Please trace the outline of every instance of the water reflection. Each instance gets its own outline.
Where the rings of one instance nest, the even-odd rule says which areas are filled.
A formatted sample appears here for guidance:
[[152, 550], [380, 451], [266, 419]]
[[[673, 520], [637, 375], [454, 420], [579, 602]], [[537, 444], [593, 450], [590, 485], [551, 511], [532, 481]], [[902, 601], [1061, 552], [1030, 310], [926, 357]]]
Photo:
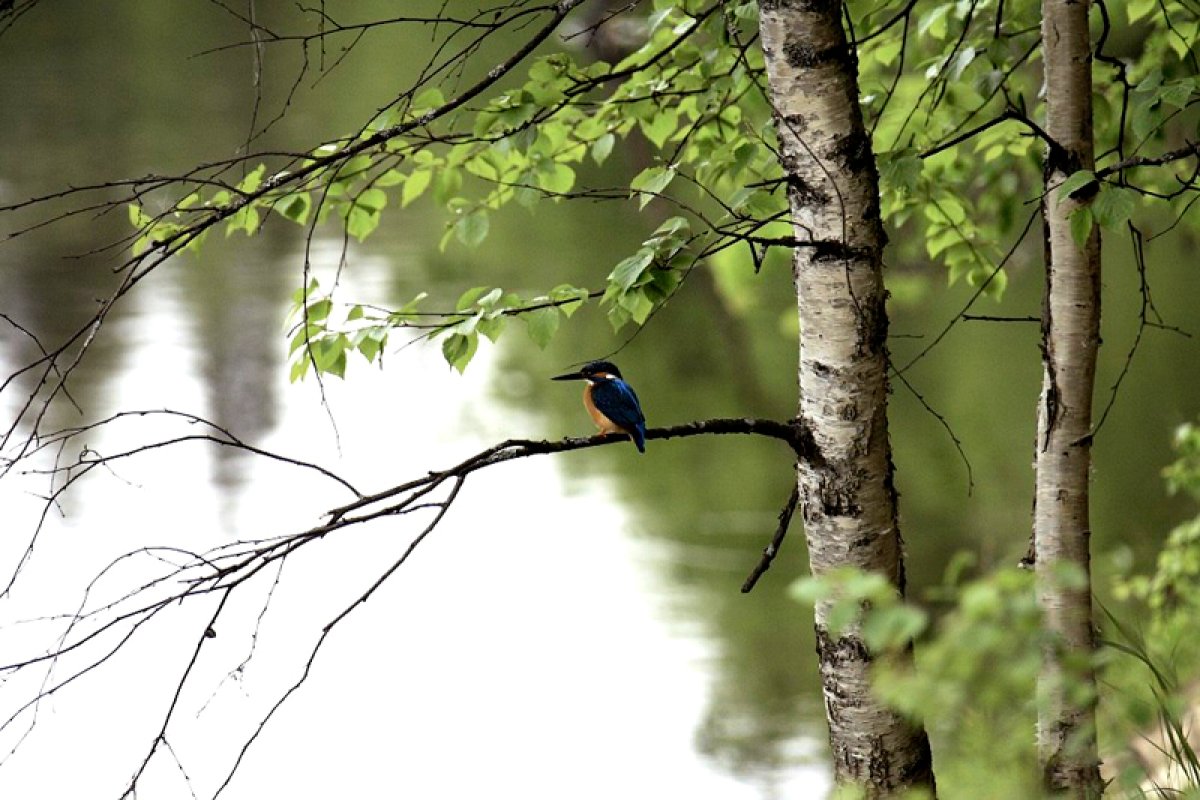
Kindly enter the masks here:
[[[809, 618], [783, 591], [805, 562], [802, 533], [794, 529], [779, 562], [749, 597], [736, 591], [770, 534], [791, 480], [789, 453], [778, 443], [728, 439], [652, 443], [644, 458], [625, 446], [506, 466], [472, 484], [467, 499], [385, 595], [363, 608], [286, 721], [266, 737], [233, 796], [377, 794], [379, 785], [428, 797], [459, 797], [513, 785], [529, 797], [626, 795], [635, 774], [639, 792], [740, 797], [817, 796], [825, 788], [824, 727]], [[795, 405], [795, 336], [782, 325], [793, 305], [786, 263], [771, 263], [759, 277], [729, 263], [697, 273], [642, 335], [613, 334], [601, 312], [587, 307], [541, 352], [524, 338], [518, 321], [496, 349], [486, 345], [465, 378], [449, 372], [434, 347], [390, 353], [383, 372], [353, 364], [349, 382], [327, 381], [324, 402], [315, 384], [286, 385], [283, 319], [289, 294], [301, 283], [298, 232], [275, 222], [255, 241], [211, 239], [202, 258], [182, 258], [147, 282], [114, 317], [71, 383], [88, 419], [122, 408], [176, 407], [202, 414], [250, 442], [332, 465], [369, 490], [448, 464], [504, 437], [577, 435], [590, 429], [577, 397], [546, 380], [570, 364], [612, 352], [640, 391], [651, 425], [726, 415], [789, 416]], [[0, 84], [5, 140], [22, 143], [0, 155], [5, 201], [79, 182], [177, 168], [232, 152], [245, 133], [252, 93], [243, 63], [210, 59], [173, 74], [135, 66], [173, 63], [197, 41], [237, 39], [241, 31], [211, 14], [182, 25], [163, 11], [77, 4], [72, 31], [44, 17], [26, 35], [6, 38]], [[966, 547], [987, 563], [1007, 563], [1023, 553], [1029, 524], [1030, 453], [1038, 372], [1035, 326], [962, 325], [909, 378], [961, 437], [975, 473], [975, 492], [968, 498], [964, 468], [938, 422], [901, 386], [893, 394], [892, 428], [914, 593], [938, 580], [951, 552]], [[53, 528], [9, 618], [60, 609], [108, 557], [151, 540], [195, 547], [307, 525], [342, 497], [336, 490], [230, 451], [193, 448], [154, 456], [81, 488]], [[344, 291], [351, 298], [395, 306], [428, 288], [449, 302], [480, 282], [531, 292], [566, 281], [594, 287], [654, 224], [621, 205], [513, 209], [497, 217], [485, 249], [438, 251], [442, 217], [420, 205], [389, 217], [368, 245], [351, 247]], [[1097, 446], [1095, 540], [1101, 551], [1127, 545], [1144, 560], [1179, 511], [1163, 499], [1156, 471], [1167, 458], [1168, 430], [1199, 408], [1196, 341], [1163, 335], [1150, 339]], [[225, 686], [179, 744], [205, 786], [230, 758], [229, 741], [295, 675], [314, 630], [395, 553], [412, 531], [395, 524], [290, 569], [255, 667]], [[7, 794], [32, 797], [47, 790], [47, 764], [64, 750], [94, 755], [87, 769], [56, 781], [119, 786], [169, 684], [141, 685], [179, 666], [166, 656], [188, 645], [180, 626], [166, 630], [103, 689], [87, 686], [55, 708], [61, 718], [0, 770]], [[112, 215], [5, 242], [0, 257], [6, 288], [2, 306], [50, 343], [70, 335], [115, 282], [108, 255], [62, 259], [125, 235], [124, 221]], [[365, 98], [395, 76], [386, 69], [347, 71], [322, 85], [328, 117], [297, 108], [271, 135], [304, 142], [356, 119]], [[1131, 336], [1137, 277], [1116, 243], [1110, 253], [1102, 385], [1115, 379]], [[928, 337], [960, 307], [969, 287], [942, 290], [939, 276], [916, 300], [893, 303], [895, 332]], [[1196, 283], [1170, 267], [1165, 247], [1152, 274], [1164, 314], [1179, 325], [1194, 322]], [[1040, 280], [1029, 258], [1015, 270], [1004, 314], [1036, 313]], [[30, 358], [31, 342], [2, 327], [5, 365]], [[339, 259], [341, 240], [317, 240], [314, 260], [327, 272]], [[210, 669], [199, 706], [241, 655], [231, 644], [231, 658]], [[27, 529], [30, 497], [13, 496], [11, 531]], [[94, 76], [108, 62], [124, 64], [122, 93]], [[161, 796], [187, 796], [176, 773], [165, 769]], [[928, 340], [895, 339], [898, 362]], [[81, 415], [63, 403], [52, 425], [75, 424]], [[223, 630], [218, 641], [244, 644], [248, 631]], [[72, 108], [77, 124], [60, 125], [61, 108]], [[402, 62], [401, 48], [389, 48], [382, 63]], [[138, 58], [111, 58], [122, 47], [137, 48]], [[200, 87], [180, 103], [179, 85]]]

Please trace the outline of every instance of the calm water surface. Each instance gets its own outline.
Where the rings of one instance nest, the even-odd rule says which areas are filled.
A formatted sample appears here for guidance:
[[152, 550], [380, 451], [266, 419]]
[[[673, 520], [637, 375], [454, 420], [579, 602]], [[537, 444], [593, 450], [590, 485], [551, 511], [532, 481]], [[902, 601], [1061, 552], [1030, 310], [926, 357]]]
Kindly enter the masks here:
[[[530, 798], [639, 796], [822, 797], [828, 788], [823, 721], [808, 614], [784, 593], [805, 562], [799, 529], [769, 577], [748, 597], [737, 590], [771, 532], [791, 478], [787, 454], [771, 442], [690, 440], [652, 445], [642, 458], [628, 446], [508, 464], [470, 479], [458, 504], [409, 564], [331, 635], [308, 680], [257, 742], [225, 797], [409, 796], [455, 798], [509, 790]], [[546, 380], [572, 364], [620, 345], [600, 313], [581, 311], [544, 353], [528, 343], [517, 323], [496, 348], [485, 345], [464, 377], [448, 370], [436, 347], [393, 347], [380, 371], [355, 362], [346, 382], [287, 384], [285, 310], [302, 276], [299, 232], [277, 221], [254, 240], [212, 238], [203, 254], [164, 267], [117, 312], [71, 385], [83, 415], [62, 404], [52, 425], [76, 425], [121, 410], [179, 409], [214, 420], [254, 445], [327, 466], [370, 492], [449, 465], [504, 438], [573, 436], [589, 430], [575, 388]], [[248, 52], [185, 57], [246, 36], [233, 19], [202, 4], [72, 3], [30, 17], [2, 41], [0, 68], [0, 203], [75, 184], [177, 169], [232, 154], [244, 137], [253, 100]], [[1033, 411], [1039, 377], [1035, 326], [962, 326], [909, 376], [961, 437], [974, 473], [974, 492], [949, 437], [911, 394], [896, 388], [891, 419], [914, 592], [939, 580], [950, 553], [967, 548], [985, 565], [1011, 563], [1024, 550], [1028, 529]], [[92, 474], [62, 501], [0, 617], [6, 622], [73, 611], [91, 579], [121, 553], [154, 543], [195, 550], [302, 529], [348, 497], [340, 486], [305, 471], [190, 442]], [[211, 794], [261, 715], [300, 673], [319, 630], [392, 563], [424, 522], [400, 518], [320, 543], [242, 595], [199, 660], [168, 742], [148, 773], [145, 795], [169, 798]], [[787, 270], [778, 265], [751, 282], [720, 265], [696, 278], [618, 357], [656, 425], [723, 415], [787, 416], [795, 406], [794, 336]], [[436, 248], [445, 217], [428, 203], [389, 213], [374, 238], [349, 250], [342, 297], [393, 306], [428, 288], [447, 305], [465, 288], [485, 283], [528, 292], [567, 281], [592, 286], [654, 226], [624, 206], [554, 207], [499, 216], [483, 249]], [[110, 661], [36, 709], [37, 725], [26, 739], [28, 715], [1, 735], [0, 790], [13, 798], [118, 795], [150, 742], [211, 607], [164, 613]], [[1200, 410], [1196, 340], [1151, 335], [1097, 446], [1095, 529], [1101, 582], [1114, 552], [1145, 561], [1182, 509], [1163, 498], [1157, 471], [1167, 459], [1170, 429]], [[1, 309], [54, 343], [85, 318], [113, 281], [106, 255], [64, 260], [128, 233], [122, 217], [81, 219], [0, 245], [5, 288]], [[383, 40], [303, 95], [268, 140], [298, 147], [351, 127], [412, 68], [403, 46]], [[895, 264], [894, 353], [903, 362], [960, 309], [970, 287], [946, 289], [920, 265]], [[1101, 386], [1114, 382], [1135, 329], [1137, 275], [1113, 241]], [[1174, 268], [1187, 244], [1150, 252], [1161, 312], [1175, 325], [1195, 324], [1196, 282]], [[8, 517], [0, 564], [14, 565], [41, 508], [42, 477], [0, 485]], [[105, 454], [195, 429], [158, 415], [124, 420], [87, 440]], [[1033, 252], [1014, 268], [1009, 295], [983, 313], [1035, 314], [1040, 286]], [[92, 600], [119, 597], [153, 565], [145, 557], [111, 571], [92, 590]], [[2, 651], [15, 654], [45, 647], [53, 622], [3, 627]], [[328, 284], [341, 244], [331, 227], [316, 241], [315, 266]], [[0, 685], [8, 714], [36, 691], [44, 672]], [[296, 53], [269, 51], [267, 88], [287, 86]], [[30, 355], [27, 341], [4, 328], [0, 358], [7, 372]]]
[[[452, 798], [515, 790], [528, 797], [597, 797], [678, 794], [731, 797], [820, 796], [828, 784], [804, 613], [782, 595], [802, 556], [798, 547], [753, 597], [737, 594], [788, 488], [787, 454], [756, 442], [707, 447], [654, 448], [643, 458], [627, 448], [508, 465], [472, 479], [444, 524], [405, 568], [331, 636], [305, 685], [257, 743], [225, 797], [406, 795]], [[285, 315], [302, 258], [297, 231], [272, 224], [258, 240], [219, 241], [153, 276], [114, 316], [71, 385], [82, 415], [64, 403], [52, 413], [53, 426], [81, 424], [121, 410], [178, 410], [211, 419], [254, 445], [326, 466], [371, 491], [457, 461], [505, 437], [579, 434], [589, 430], [576, 391], [546, 378], [615, 343], [600, 314], [565, 332], [547, 354], [535, 350], [515, 330], [498, 348], [484, 347], [465, 377], [449, 371], [436, 347], [393, 347], [381, 372], [356, 363], [347, 382], [287, 384]], [[28, 20], [5, 39], [2, 132], [23, 145], [0, 161], [0, 194], [5, 203], [71, 184], [177, 169], [235, 151], [252, 101], [246, 59], [184, 59], [197, 50], [244, 35], [218, 14], [171, 20], [146, 4], [130, 3], [99, 15], [87, 4]], [[81, 482], [55, 509], [2, 615], [8, 621], [73, 611], [91, 580], [124, 552], [158, 544], [199, 551], [239, 538], [265, 537], [307, 527], [348, 494], [336, 484], [299, 470], [195, 442], [126, 460]], [[143, 792], [161, 798], [211, 794], [266, 708], [296, 679], [321, 628], [392, 563], [424, 521], [400, 519], [321, 544], [248, 590], [205, 647]], [[6, 728], [1, 745], [0, 786], [7, 797], [118, 795], [146, 751], [212, 606], [162, 614], [112, 658]], [[418, 206], [348, 254], [345, 297], [395, 305], [424, 288], [448, 298], [484, 280], [520, 289], [552, 285], [564, 262], [602, 278], [624, 238], [635, 243], [640, 222], [630, 209], [563, 211], [538, 223], [539, 247], [529, 248], [530, 216], [512, 217], [483, 252], [437, 251], [441, 216]], [[128, 233], [120, 214], [91, 218], [6, 242], [0, 256], [7, 287], [2, 308], [50, 343], [69, 333], [113, 284], [107, 255], [64, 260]], [[687, 399], [688, 380], [658, 391], [688, 359], [646, 341], [622, 358], [657, 423], [721, 413], [777, 413], [734, 405], [749, 388], [733, 382]], [[45, 479], [30, 475], [1, 488], [9, 518], [0, 564], [15, 565], [42, 508]], [[87, 447], [105, 455], [195, 430], [179, 420], [156, 414], [121, 420], [87, 438]], [[279, 128], [279, 137], [306, 144], [355, 120], [362, 103], [329, 95], [328, 120], [301, 106]], [[118, 563], [87, 591], [94, 608], [146, 580], [157, 564], [147, 556]], [[60, 627], [53, 620], [5, 628], [5, 653], [36, 651]], [[45, 671], [12, 679], [0, 689], [9, 713], [36, 692]], [[331, 282], [341, 241], [333, 231], [314, 248], [318, 275]], [[578, 247], [598, 225], [628, 227], [607, 252]], [[9, 371], [29, 356], [28, 342], [7, 329], [0, 359]], [[712, 289], [697, 295], [698, 312], [670, 324], [682, 333], [714, 310]], [[84, 663], [64, 661], [47, 674], [60, 681]], [[722, 342], [705, 327], [694, 344]], [[57, 768], [63, 752], [73, 753], [70, 771]]]

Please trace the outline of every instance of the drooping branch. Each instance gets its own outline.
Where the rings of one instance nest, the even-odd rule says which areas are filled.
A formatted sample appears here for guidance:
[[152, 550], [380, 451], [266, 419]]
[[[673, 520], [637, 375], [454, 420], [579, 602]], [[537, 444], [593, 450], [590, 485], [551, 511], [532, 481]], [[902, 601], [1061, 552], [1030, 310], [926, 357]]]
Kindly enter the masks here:
[[741, 593], [749, 593], [757, 584], [762, 575], [770, 568], [779, 552], [790, 526], [791, 521], [799, 502], [799, 488], [797, 483], [793, 483], [791, 492], [778, 516], [778, 523], [775, 533], [770, 542], [763, 550], [760, 560], [746, 579], [741, 588]]
[[[0, 393], [18, 377], [31, 372], [36, 388], [20, 402], [11, 420], [0, 435], [0, 445], [7, 446], [22, 421], [27, 421], [30, 440], [35, 437], [51, 401], [66, 390], [67, 382], [114, 307], [135, 286], [173, 256], [197, 242], [209, 229], [289, 190], [307, 187], [317, 175], [341, 168], [357, 155], [373, 153], [384, 144], [446, 117], [492, 88], [552, 36], [567, 15], [585, 0], [559, 0], [555, 3], [518, 12], [523, 18], [536, 11], [549, 15], [547, 20], [481, 78], [431, 110], [380, 129], [322, 153], [316, 152], [301, 159], [289, 153], [288, 169], [276, 171], [253, 188], [228, 187], [231, 199], [223, 204], [202, 207], [194, 218], [165, 234], [151, 238], [143, 251], [135, 253], [121, 265], [122, 280], [91, 318], [55, 347], [47, 347], [42, 355], [9, 374], [0, 387]], [[29, 206], [77, 192], [105, 189], [109, 184], [79, 190], [70, 189], [15, 206]], [[171, 186], [178, 185], [169, 179], [149, 178], [146, 185]], [[224, 168], [258, 157], [248, 155], [224, 163]], [[34, 410], [40, 396], [41, 411]], [[187, 186], [203, 182], [191, 179]], [[146, 230], [160, 220], [155, 217]], [[136, 197], [138, 182], [133, 182]]]
[[[491, 446], [445, 469], [437, 470], [326, 511], [322, 522], [308, 529], [278, 536], [227, 543], [199, 553], [172, 547], [142, 547], [117, 557], [88, 584], [75, 610], [60, 616], [39, 619], [40, 624], [62, 623], [66, 627], [52, 636], [46, 650], [21, 656], [15, 653], [0, 668], [0, 677], [40, 667], [47, 672], [37, 693], [0, 716], [0, 734], [24, 719], [23, 741], [37, 724], [37, 712], [43, 702], [103, 667], [152, 620], [180, 606], [216, 601], [194, 632], [195, 646], [176, 679], [169, 707], [164, 710], [123, 796], [135, 796], [139, 781], [157, 754], [166, 751], [171, 758], [179, 759], [169, 745], [170, 730], [179, 716], [178, 702], [194, 673], [193, 668], [228, 602], [259, 574], [268, 573], [271, 586], [266, 602], [270, 603], [280, 580], [279, 568], [302, 548], [345, 529], [388, 518], [423, 512], [433, 513], [396, 559], [363, 585], [357, 596], [322, 626], [298, 678], [282, 692], [242, 743], [218, 794], [231, 782], [247, 752], [278, 710], [300, 689], [311, 673], [315, 659], [335, 628], [395, 575], [421, 543], [438, 528], [460, 495], [468, 477], [489, 467], [522, 458], [582, 450], [606, 445], [629, 446], [622, 435], [599, 435], [556, 440], [510, 439]], [[795, 462], [819, 465], [824, 459], [808, 430], [797, 421], [750, 418], [718, 418], [650, 429], [645, 438], [656, 441], [704, 435], [755, 435], [776, 439], [787, 445]], [[96, 598], [99, 581], [136, 561], [152, 561], [156, 574], [110, 599]], [[797, 502], [794, 496], [780, 514], [780, 527], [770, 548], [773, 558]], [[230, 435], [227, 441], [219, 436], [194, 436], [220, 446], [239, 441]], [[94, 455], [89, 463], [104, 464], [106, 458]], [[251, 452], [281, 460], [279, 456], [247, 448]], [[236, 668], [244, 668], [254, 650]], [[336, 475], [324, 474], [344, 486]], [[300, 467], [310, 465], [283, 459]], [[66, 674], [49, 679], [54, 671]]]
[[[626, 440], [622, 435], [601, 434], [584, 438], [567, 438], [557, 441], [518, 439], [507, 440], [476, 454], [454, 466], [361, 498], [353, 502], [329, 511], [330, 525], [350, 524], [364, 519], [347, 515], [390, 499], [434, 487], [452, 478], [463, 478], [483, 468], [515, 459], [591, 448]], [[650, 440], [678, 438], [699, 435], [750, 434], [778, 439], [788, 444], [800, 459], [810, 462], [819, 462], [822, 458], [810, 433], [797, 423], [755, 418], [719, 418], [660, 428], [648, 428], [645, 439]], [[374, 516], [398, 512], [402, 506], [398, 503], [370, 513]]]

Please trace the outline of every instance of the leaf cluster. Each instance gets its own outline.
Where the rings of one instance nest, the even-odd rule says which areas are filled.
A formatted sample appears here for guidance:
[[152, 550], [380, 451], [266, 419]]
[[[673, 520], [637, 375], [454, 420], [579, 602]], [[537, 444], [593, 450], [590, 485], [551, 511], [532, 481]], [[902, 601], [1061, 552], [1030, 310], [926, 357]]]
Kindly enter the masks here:
[[[633, 254], [618, 254], [602, 283], [565, 275], [561, 286], [527, 298], [496, 287], [471, 288], [449, 312], [424, 311], [419, 297], [393, 311], [350, 302], [356, 316], [314, 318], [304, 307], [310, 291], [297, 293], [293, 354], [315, 343], [325, 349], [293, 362], [341, 376], [352, 349], [373, 362], [391, 330], [418, 326], [424, 336], [442, 338], [443, 354], [458, 369], [466, 368], [482, 335], [494, 341], [510, 317], [527, 316], [525, 331], [544, 347], [575, 302], [596, 301], [615, 329], [646, 323], [699, 263], [732, 253], [757, 271], [770, 248], [797, 246], [784, 194], [757, 31], [757, 4], [740, 0], [654, 0], [647, 12], [621, 11], [640, 28], [640, 41], [615, 62], [583, 61], [566, 48], [529, 57], [523, 74], [490, 84], [470, 105], [430, 83], [385, 108], [362, 130], [271, 166], [259, 163], [236, 182], [199, 181], [180, 199], [157, 211], [142, 197], [130, 207], [137, 253], [198, 246], [211, 223], [253, 235], [273, 213], [308, 230], [335, 220], [349, 240], [362, 241], [378, 228], [384, 213], [427, 198], [446, 215], [440, 247], [485, 248], [497, 212], [509, 205], [530, 208], [571, 199], [630, 201], [657, 226]], [[1006, 287], [1007, 235], [1029, 230], [1027, 209], [1040, 201], [1042, 163], [1050, 143], [1030, 106], [1041, 92], [1040, 13], [1036, 0], [956, 0], [921, 9], [910, 0], [848, 3], [845, 21], [858, 59], [862, 111], [870, 131], [880, 179], [882, 216], [894, 242], [890, 261], [941, 265], [949, 282], [965, 281], [998, 298]], [[1071, 175], [1057, 192], [1076, 201], [1072, 229], [1081, 243], [1096, 224], [1114, 231], [1130, 224], [1147, 201], [1163, 201], [1182, 219], [1196, 199], [1197, 155], [1193, 142], [1199, 69], [1193, 47], [1198, 15], [1186, 4], [1140, 0], [1121, 5], [1097, 3], [1095, 93], [1098, 167]], [[633, 143], [650, 155], [630, 171], [613, 156]], [[624, 169], [627, 175], [614, 187], [595, 183]]]

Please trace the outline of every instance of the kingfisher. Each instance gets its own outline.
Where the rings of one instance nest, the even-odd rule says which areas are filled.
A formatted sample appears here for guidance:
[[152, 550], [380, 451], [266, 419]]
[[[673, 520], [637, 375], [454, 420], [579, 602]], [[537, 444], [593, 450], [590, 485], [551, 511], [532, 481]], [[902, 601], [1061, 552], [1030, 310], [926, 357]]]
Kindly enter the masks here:
[[636, 394], [631, 386], [624, 380], [615, 364], [607, 361], [594, 361], [586, 364], [576, 372], [556, 376], [551, 380], [585, 380], [587, 384], [584, 390], [583, 399], [585, 407], [602, 434], [621, 433], [629, 436], [639, 451], [645, 453], [645, 419]]

